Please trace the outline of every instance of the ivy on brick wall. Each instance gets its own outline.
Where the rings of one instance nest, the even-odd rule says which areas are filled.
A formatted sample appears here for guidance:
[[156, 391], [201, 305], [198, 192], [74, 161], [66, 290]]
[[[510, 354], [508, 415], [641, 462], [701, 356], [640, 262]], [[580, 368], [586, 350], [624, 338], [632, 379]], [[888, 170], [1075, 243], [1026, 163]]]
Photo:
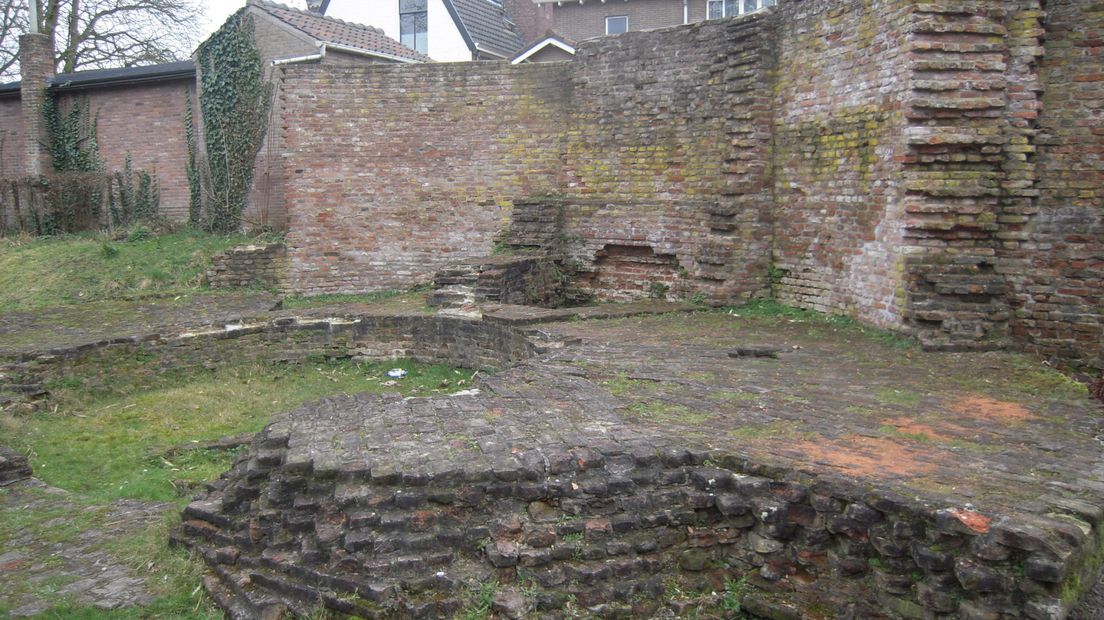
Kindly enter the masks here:
[[32, 218], [36, 234], [70, 233], [98, 228], [101, 218], [101, 208], [107, 187], [103, 180], [104, 165], [99, 152], [96, 120], [90, 112], [87, 100], [73, 99], [65, 112], [54, 98], [47, 96], [42, 112], [46, 127], [48, 144], [55, 174], [46, 179], [43, 186], [45, 192], [41, 210]]
[[109, 172], [101, 156], [97, 136], [97, 123], [86, 99], [74, 98], [62, 106], [55, 98], [48, 98], [43, 106], [42, 112], [47, 132], [47, 144], [52, 160], [53, 172], [47, 176], [13, 185], [0, 199], [0, 210], [9, 209], [16, 212], [10, 232], [25, 232], [43, 235], [125, 227], [141, 221], [149, 222], [158, 219], [159, 191], [155, 172], [135, 169], [128, 154], [123, 171]]
[[242, 9], [230, 18], [223, 27], [202, 44], [198, 50], [200, 85], [199, 102], [203, 120], [207, 160], [203, 176], [204, 226], [214, 232], [228, 233], [238, 231], [252, 180], [254, 160], [262, 144], [271, 103], [271, 85], [265, 80], [261, 56], [255, 44], [253, 20]]
[[187, 150], [186, 175], [189, 187], [189, 224], [197, 228], [201, 226], [203, 205], [201, 184], [198, 165], [198, 149], [196, 140], [194, 118], [194, 105], [190, 90], [185, 90], [184, 126]]
[[43, 112], [54, 170], [58, 172], [95, 172], [103, 169], [103, 163], [99, 154], [96, 121], [90, 114], [87, 102], [76, 100], [72, 101], [67, 112], [63, 112], [54, 98], [48, 96], [43, 106]]

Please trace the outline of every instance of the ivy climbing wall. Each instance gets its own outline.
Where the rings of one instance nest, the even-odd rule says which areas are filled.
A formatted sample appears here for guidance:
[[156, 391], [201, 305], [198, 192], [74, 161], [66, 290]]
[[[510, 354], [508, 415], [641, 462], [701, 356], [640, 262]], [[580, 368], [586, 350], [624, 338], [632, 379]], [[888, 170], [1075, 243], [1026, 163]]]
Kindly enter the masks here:
[[160, 214], [174, 221], [187, 221], [189, 197], [185, 168], [187, 149], [183, 131], [187, 92], [194, 89], [194, 79], [182, 79], [174, 81], [135, 86], [104, 88], [58, 96], [59, 106], [66, 107], [75, 102], [87, 108], [90, 115], [96, 119], [99, 153], [107, 171], [122, 170], [129, 156], [134, 170], [144, 170], [156, 175], [160, 198]]

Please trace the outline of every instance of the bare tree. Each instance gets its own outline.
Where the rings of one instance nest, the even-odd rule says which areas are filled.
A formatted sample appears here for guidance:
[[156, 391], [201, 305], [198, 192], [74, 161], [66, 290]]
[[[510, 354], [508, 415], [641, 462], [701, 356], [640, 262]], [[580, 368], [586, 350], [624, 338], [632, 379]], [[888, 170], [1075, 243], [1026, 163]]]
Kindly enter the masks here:
[[[56, 69], [62, 73], [85, 69], [138, 66], [172, 61], [188, 56], [197, 42], [199, 32], [200, 10], [195, 0], [33, 0], [38, 4], [40, 31], [53, 37], [56, 50]], [[0, 77], [13, 78], [18, 76], [18, 37], [28, 30], [27, 0], [0, 0]]]

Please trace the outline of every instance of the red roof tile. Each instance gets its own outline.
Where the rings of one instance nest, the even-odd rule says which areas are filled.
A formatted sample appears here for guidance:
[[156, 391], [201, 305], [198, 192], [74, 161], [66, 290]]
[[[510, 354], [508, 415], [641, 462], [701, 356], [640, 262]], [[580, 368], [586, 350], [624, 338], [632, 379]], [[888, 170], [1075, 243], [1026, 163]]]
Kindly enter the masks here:
[[265, 0], [254, 0], [250, 4], [312, 37], [320, 42], [349, 47], [371, 53], [409, 60], [425, 62], [431, 61], [428, 57], [388, 37], [379, 29], [369, 26], [348, 22], [303, 11]]

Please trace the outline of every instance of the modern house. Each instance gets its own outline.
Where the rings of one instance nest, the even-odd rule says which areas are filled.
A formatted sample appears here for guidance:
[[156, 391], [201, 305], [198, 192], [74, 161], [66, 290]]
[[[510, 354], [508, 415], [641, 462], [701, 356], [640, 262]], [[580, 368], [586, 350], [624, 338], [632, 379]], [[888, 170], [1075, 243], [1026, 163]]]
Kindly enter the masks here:
[[540, 6], [552, 7], [552, 29], [562, 37], [578, 41], [599, 36], [688, 24], [709, 19], [719, 19], [749, 13], [776, 4], [776, 0], [532, 0]]
[[573, 59], [576, 49], [576, 42], [560, 36], [553, 32], [549, 32], [545, 37], [537, 40], [521, 51], [511, 60], [512, 64], [565, 61]]
[[253, 17], [257, 47], [265, 61], [287, 62], [291, 61], [316, 61], [325, 63], [376, 62], [393, 62], [408, 63], [429, 61], [428, 57], [409, 46], [404, 46], [378, 28], [331, 18], [318, 12], [301, 10], [265, 0], [248, 0], [245, 11]]
[[[507, 8], [515, 7], [524, 13], [526, 26], [533, 29], [551, 24], [550, 7], [541, 8], [529, 0], [515, 0], [507, 5], [502, 0], [375, 0], [369, 3], [352, 0], [331, 0], [313, 4], [311, 10], [341, 20], [369, 25], [378, 28], [386, 35], [438, 62], [511, 59], [527, 43]], [[542, 12], [547, 16], [542, 22], [539, 16]]]

